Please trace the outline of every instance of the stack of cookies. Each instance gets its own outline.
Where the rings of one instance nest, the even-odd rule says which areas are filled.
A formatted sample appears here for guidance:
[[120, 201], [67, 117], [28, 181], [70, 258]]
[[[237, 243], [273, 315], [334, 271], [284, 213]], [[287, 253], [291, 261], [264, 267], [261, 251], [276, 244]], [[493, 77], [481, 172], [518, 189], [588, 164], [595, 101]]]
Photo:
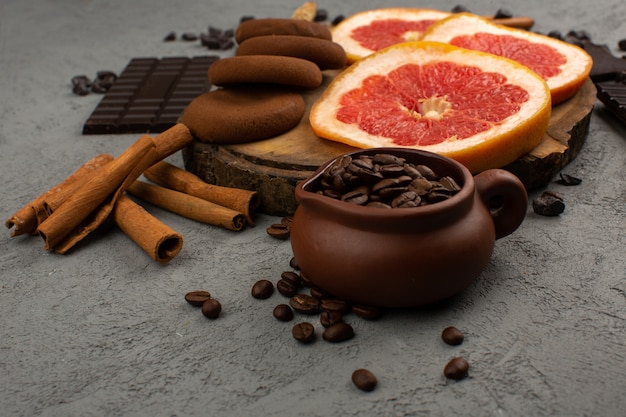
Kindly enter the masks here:
[[199, 141], [220, 144], [244, 143], [274, 137], [290, 130], [299, 123], [305, 112], [305, 102], [301, 94], [302, 90], [315, 89], [322, 85], [324, 70], [343, 68], [346, 64], [346, 53], [340, 45], [332, 41], [332, 36], [328, 28], [322, 24], [305, 20], [270, 18], [245, 20], [237, 28], [235, 39], [239, 45], [235, 56], [221, 59], [211, 65], [208, 74], [209, 80], [217, 89], [199, 96], [191, 102], [185, 111], [182, 121]]

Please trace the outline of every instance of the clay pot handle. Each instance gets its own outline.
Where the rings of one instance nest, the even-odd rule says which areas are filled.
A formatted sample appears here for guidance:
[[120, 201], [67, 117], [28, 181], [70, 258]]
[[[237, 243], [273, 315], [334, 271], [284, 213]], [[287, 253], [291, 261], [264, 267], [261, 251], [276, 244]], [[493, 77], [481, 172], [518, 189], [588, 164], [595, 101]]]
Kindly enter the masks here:
[[525, 187], [521, 181], [513, 174], [507, 171], [499, 169], [490, 169], [479, 174], [474, 177], [477, 191], [481, 199], [489, 211], [494, 223], [497, 240], [510, 234], [517, 229], [524, 219], [527, 211], [528, 197]]

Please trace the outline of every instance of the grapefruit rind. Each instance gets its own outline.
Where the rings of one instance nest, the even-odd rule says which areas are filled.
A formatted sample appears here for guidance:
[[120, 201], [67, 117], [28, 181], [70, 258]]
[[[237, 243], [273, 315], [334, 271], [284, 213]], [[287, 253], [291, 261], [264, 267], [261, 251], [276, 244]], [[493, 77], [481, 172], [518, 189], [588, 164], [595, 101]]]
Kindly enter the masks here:
[[[560, 71], [558, 75], [546, 78], [547, 83], [551, 91], [553, 105], [561, 103], [574, 95], [583, 85], [591, 70], [592, 64], [592, 59], [581, 47], [548, 36], [492, 23], [486, 19], [469, 13], [458, 13], [437, 21], [426, 30], [421, 40], [439, 42], [450, 43], [459, 36], [483, 33], [498, 35], [508, 35], [530, 42], [551, 47], [564, 56], [566, 60], [564, 64], [559, 66]], [[500, 55], [499, 51], [482, 51], [493, 53]], [[514, 59], [511, 55], [507, 57]]]
[[[439, 20], [448, 17], [450, 13], [433, 9], [413, 8], [383, 8], [364, 11], [352, 15], [342, 21], [331, 29], [333, 40], [341, 45], [346, 52], [347, 60], [349, 64], [357, 61], [377, 51], [365, 47], [351, 36], [352, 33], [355, 29], [369, 25], [375, 21], [394, 20], [410, 21]], [[423, 33], [407, 35], [411, 38], [404, 39], [408, 41], [420, 40]]]
[[[536, 147], [546, 132], [551, 113], [550, 91], [544, 80], [529, 69], [509, 59], [482, 52], [468, 50], [443, 43], [417, 41], [397, 44], [379, 51], [355, 63], [335, 78], [322, 95], [312, 106], [309, 118], [310, 124], [315, 134], [322, 138], [347, 144], [358, 148], [399, 147], [391, 138], [367, 133], [356, 125], [341, 122], [337, 118], [341, 98], [347, 93], [360, 87], [364, 79], [373, 75], [385, 75], [405, 64], [425, 65], [429, 63], [445, 61], [461, 65], [474, 66], [486, 72], [496, 72], [506, 76], [508, 82], [520, 86], [529, 93], [529, 98], [521, 107], [519, 111], [488, 130], [461, 140], [449, 140], [433, 145], [405, 146], [432, 152], [452, 158], [465, 165], [471, 172], [476, 173], [492, 168], [499, 168], [516, 160]], [[381, 123], [394, 123], [391, 119]]]

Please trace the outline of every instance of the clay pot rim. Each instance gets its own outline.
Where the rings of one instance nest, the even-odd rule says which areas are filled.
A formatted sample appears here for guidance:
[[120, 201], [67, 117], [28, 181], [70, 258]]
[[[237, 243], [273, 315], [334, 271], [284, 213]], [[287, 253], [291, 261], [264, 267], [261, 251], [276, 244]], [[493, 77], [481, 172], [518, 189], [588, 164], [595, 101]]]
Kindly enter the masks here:
[[[373, 220], [378, 218], [391, 219], [397, 219], [433, 216], [438, 216], [460, 206], [464, 202], [471, 203], [475, 191], [474, 178], [468, 169], [460, 163], [450, 158], [431, 152], [412, 148], [390, 147], [361, 149], [340, 155], [324, 163], [308, 178], [297, 185], [295, 193], [299, 204], [304, 199], [321, 202], [336, 211], [358, 217], [365, 217]], [[361, 206], [335, 199], [312, 192], [306, 188], [318, 179], [327, 166], [343, 156], [373, 155], [378, 153], [388, 153], [393, 155], [405, 157], [409, 162], [416, 163], [413, 158], [435, 160], [437, 165], [445, 165], [456, 173], [445, 172], [444, 175], [450, 175], [462, 186], [460, 191], [446, 200], [439, 202], [418, 207], [393, 209], [376, 207]], [[424, 165], [431, 166], [428, 162], [418, 161]], [[406, 158], [407, 154], [411, 157]]]

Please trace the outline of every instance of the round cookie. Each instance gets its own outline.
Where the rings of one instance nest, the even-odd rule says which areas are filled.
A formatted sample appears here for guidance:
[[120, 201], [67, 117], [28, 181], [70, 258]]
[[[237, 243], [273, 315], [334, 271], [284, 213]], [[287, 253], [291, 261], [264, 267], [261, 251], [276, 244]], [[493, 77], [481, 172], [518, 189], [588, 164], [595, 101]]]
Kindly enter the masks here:
[[237, 87], [226, 89], [218, 89], [198, 96], [187, 106], [182, 117], [182, 121], [197, 139], [203, 142], [221, 144], [236, 144], [256, 141], [273, 137], [286, 132], [296, 126], [303, 117], [305, 110], [304, 99], [300, 94], [255, 86], [253, 87]]
[[346, 64], [346, 55], [342, 46], [335, 42], [324, 39], [291, 35], [267, 35], [250, 38], [241, 43], [236, 52], [236, 56], [253, 55], [269, 55], [288, 56], [305, 59], [316, 63], [321, 70], [343, 68]]
[[254, 19], [246, 20], [238, 25], [235, 35], [235, 40], [240, 43], [250, 38], [258, 36], [275, 35], [290, 35], [310, 37], [332, 40], [332, 35], [329, 29], [325, 26], [319, 23], [304, 20], [280, 18], [267, 18], [265, 19]]
[[322, 72], [315, 63], [304, 59], [284, 56], [260, 55], [248, 55], [223, 58], [210, 65], [208, 75], [210, 83], [217, 86], [226, 86], [244, 83], [277, 84], [312, 89], [319, 87], [322, 83]]

